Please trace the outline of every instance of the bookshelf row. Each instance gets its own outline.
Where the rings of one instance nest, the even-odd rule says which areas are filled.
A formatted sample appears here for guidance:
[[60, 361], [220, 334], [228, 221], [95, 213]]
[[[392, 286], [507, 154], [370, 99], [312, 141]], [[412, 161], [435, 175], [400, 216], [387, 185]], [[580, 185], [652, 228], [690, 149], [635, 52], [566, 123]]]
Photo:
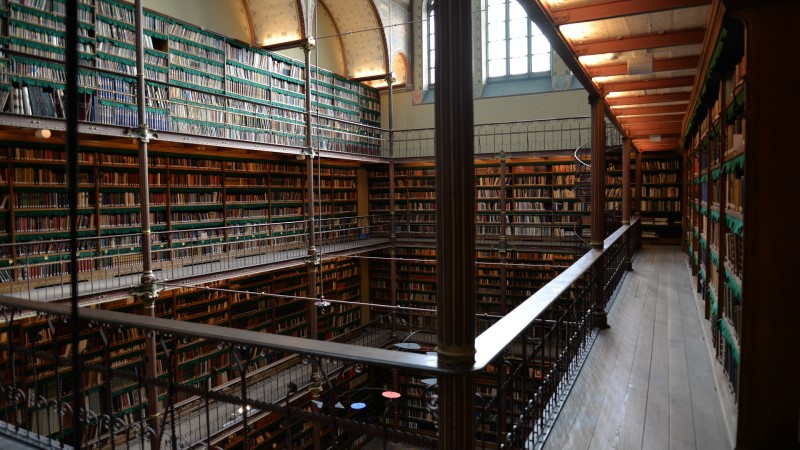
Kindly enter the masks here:
[[[307, 212], [306, 163], [269, 154], [245, 159], [197, 154], [152, 152], [149, 161], [150, 220], [154, 246], [158, 249], [180, 248], [190, 241], [210, 243], [257, 234], [262, 237], [304, 233]], [[0, 245], [3, 268], [11, 264], [41, 263], [49, 258], [54, 267], [37, 266], [38, 273], [21, 273], [2, 272], [3, 280], [45, 277], [61, 273], [69, 251], [67, 240], [71, 224], [64, 147], [26, 142], [3, 142], [0, 148]], [[140, 247], [141, 216], [139, 187], [138, 156], [134, 151], [86, 147], [79, 152], [80, 168], [77, 217], [83, 257], [132, 253], [131, 259]], [[315, 168], [316, 216], [332, 222], [358, 216], [358, 195], [357, 164], [331, 161]], [[97, 269], [92, 262], [85, 270]]]
[[[506, 165], [506, 173], [502, 175], [500, 161], [476, 161], [476, 221], [478, 234], [550, 238], [557, 240], [575, 235], [583, 218], [588, 216], [590, 204], [578, 195], [576, 187], [575, 164], [571, 158], [545, 158], [516, 159]], [[680, 160], [673, 154], [646, 155], [643, 160], [640, 208], [645, 236], [650, 238], [679, 239], [681, 231], [680, 217], [682, 205]], [[402, 163], [396, 165], [394, 180], [394, 207], [402, 226], [396, 232], [413, 234], [434, 232], [436, 204], [435, 181], [435, 169], [431, 163]], [[384, 214], [389, 212], [391, 205], [389, 172], [384, 166], [369, 171], [370, 203], [370, 214]], [[622, 175], [615, 160], [607, 165], [606, 210], [622, 210]]]
[[742, 298], [744, 222], [745, 157], [744, 134], [746, 115], [744, 96], [746, 85], [746, 57], [742, 57], [736, 64], [721, 71], [723, 77], [707, 87], [717, 94], [713, 102], [702, 110], [703, 119], [692, 136], [687, 158], [690, 163], [686, 169], [688, 206], [686, 214], [689, 227], [686, 232], [686, 243], [693, 272], [698, 278], [698, 290], [705, 302], [707, 316], [711, 324], [714, 351], [729, 384], [732, 403], [736, 404], [739, 388], [739, 338], [742, 328]]
[[[476, 271], [478, 314], [505, 314], [554, 278], [574, 261], [576, 255], [572, 249], [544, 248], [534, 250], [513, 250], [502, 260], [498, 251], [483, 249], [476, 252], [477, 265]], [[436, 330], [436, 248], [412, 247], [398, 247], [395, 256], [401, 259], [396, 265], [397, 293], [397, 304], [411, 308], [428, 309], [432, 312], [416, 311], [400, 319], [415, 329]], [[378, 258], [370, 261], [370, 298], [372, 303], [391, 304], [391, 281], [390, 264], [385, 258], [389, 258], [389, 249], [377, 252]], [[501, 292], [501, 267], [505, 267], [506, 275], [505, 294]]]
[[[376, 153], [379, 145], [376, 127], [380, 125], [378, 91], [318, 68], [313, 69], [310, 89], [306, 86], [303, 63], [280, 55], [262, 50], [177, 20], [146, 10], [144, 24], [146, 121], [151, 129], [281, 145], [304, 146], [305, 95], [311, 95], [313, 114], [312, 125], [315, 136], [328, 150]], [[28, 116], [64, 118], [64, 5], [61, 1], [35, 2], [8, 0], [7, 13], [0, 18], [10, 37], [1, 61], [3, 75], [0, 81], [0, 111]], [[81, 95], [80, 120], [127, 127], [138, 127], [137, 105], [135, 33], [133, 5], [116, 0], [98, 0], [80, 3], [81, 53], [79, 81]]]

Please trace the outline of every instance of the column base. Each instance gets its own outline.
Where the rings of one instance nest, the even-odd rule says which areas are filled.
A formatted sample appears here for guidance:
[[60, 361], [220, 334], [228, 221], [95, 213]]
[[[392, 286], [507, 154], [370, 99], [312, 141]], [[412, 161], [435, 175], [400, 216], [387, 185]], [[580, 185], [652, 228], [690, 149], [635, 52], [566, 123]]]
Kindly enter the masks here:
[[632, 261], [630, 258], [626, 258], [624, 261], [624, 267], [626, 271], [633, 271]]
[[607, 315], [606, 311], [603, 309], [593, 308], [591, 320], [592, 320], [592, 327], [602, 329], [609, 329], [610, 325], [608, 324]]

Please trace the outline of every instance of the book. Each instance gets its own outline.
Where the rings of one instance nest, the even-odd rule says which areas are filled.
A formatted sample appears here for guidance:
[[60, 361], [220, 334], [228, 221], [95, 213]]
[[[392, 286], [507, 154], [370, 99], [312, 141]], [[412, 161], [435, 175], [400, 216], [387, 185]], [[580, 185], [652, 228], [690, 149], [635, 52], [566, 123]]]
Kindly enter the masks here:
[[28, 87], [24, 85], [21, 89], [22, 110], [21, 113], [25, 115], [32, 115], [32, 112]]

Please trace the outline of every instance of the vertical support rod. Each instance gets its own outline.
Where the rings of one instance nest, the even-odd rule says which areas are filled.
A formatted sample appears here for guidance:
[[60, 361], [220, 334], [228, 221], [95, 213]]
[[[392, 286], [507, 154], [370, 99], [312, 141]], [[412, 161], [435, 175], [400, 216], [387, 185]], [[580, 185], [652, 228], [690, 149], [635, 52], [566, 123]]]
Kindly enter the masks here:
[[[316, 244], [314, 180], [314, 152], [312, 129], [311, 96], [312, 79], [311, 72], [311, 51], [316, 47], [313, 39], [307, 39], [301, 46], [304, 53], [304, 76], [306, 88], [305, 104], [306, 126], [305, 132], [307, 173], [308, 236], [309, 240], [307, 257], [309, 290], [312, 297], [317, 298], [317, 273], [319, 262]], [[312, 370], [309, 391], [313, 399], [319, 398], [322, 390], [322, 379], [317, 358], [312, 358]], [[314, 340], [318, 339], [318, 322], [316, 302], [307, 302], [309, 319], [309, 338]], [[320, 432], [319, 424], [314, 424], [313, 437], [316, 449], [318, 448]]]
[[78, 78], [78, 0], [66, 0], [65, 7], [65, 65], [67, 110], [65, 115], [66, 119], [66, 141], [67, 163], [70, 224], [70, 254], [71, 324], [72, 358], [71, 362], [73, 369], [72, 379], [73, 409], [72, 423], [73, 447], [79, 450], [82, 446], [82, 425], [79, 410], [83, 405], [83, 381], [81, 356], [78, 351], [80, 326], [78, 320], [78, 225], [77, 216], [79, 169], [78, 105], [79, 101], [77, 88]]
[[[306, 88], [305, 105], [306, 126], [305, 133], [307, 173], [307, 204], [308, 226], [308, 258], [309, 266], [308, 275], [310, 295], [316, 298], [317, 294], [316, 286], [317, 282], [316, 270], [317, 254], [316, 241], [314, 175], [312, 132], [311, 95], [311, 64], [310, 55], [315, 45], [310, 41], [306, 41], [302, 46], [304, 53], [304, 76]], [[309, 303], [309, 338], [317, 340], [317, 306], [313, 303]]]
[[475, 349], [476, 300], [475, 295], [475, 197], [472, 65], [472, 4], [461, 0], [444, 0], [435, 2], [436, 56], [437, 61], [435, 79], [448, 81], [438, 84], [435, 93], [435, 144], [437, 217], [437, 298], [438, 320], [437, 352], [439, 365], [464, 369], [464, 374], [440, 376], [439, 403], [439, 449], [467, 449], [475, 446], [475, 394], [474, 377], [466, 369], [474, 365]]
[[512, 309], [507, 302], [507, 269], [506, 264], [509, 250], [508, 245], [508, 237], [506, 233], [508, 217], [507, 216], [507, 192], [506, 177], [507, 167], [506, 163], [507, 155], [503, 152], [499, 155], [500, 165], [499, 172], [500, 180], [500, 231], [499, 235], [500, 261], [500, 292], [501, 310], [502, 314], [506, 314]]
[[[631, 180], [630, 171], [631, 167], [630, 160], [630, 148], [631, 140], [628, 136], [623, 138], [622, 161], [622, 169], [623, 173], [622, 180], [623, 184], [622, 189], [622, 225], [630, 225], [631, 221]], [[624, 239], [625, 245], [623, 249], [624, 253], [624, 269], [629, 271], [633, 269], [632, 264], [632, 247], [629, 242], [632, 238], [632, 233], [626, 231]]]
[[[591, 199], [592, 203], [591, 210], [592, 227], [591, 232], [591, 246], [597, 250], [602, 250], [604, 245], [605, 228], [605, 128], [603, 100], [599, 97], [590, 96], [591, 114]], [[604, 291], [605, 283], [605, 257], [601, 254], [593, 269], [593, 293], [592, 326], [603, 329], [609, 328], [605, 307], [605, 295]]]
[[142, 0], [136, 0], [135, 5], [136, 11], [135, 22], [136, 26], [137, 102], [138, 123], [140, 135], [138, 142], [139, 174], [141, 182], [139, 191], [140, 199], [141, 222], [143, 271], [140, 282], [144, 285], [154, 284], [155, 280], [151, 265], [152, 260], [150, 219], [148, 158], [148, 144], [149, 138], [147, 134], [145, 86], [144, 52], [143, 33], [143, 11]]
[[629, 225], [631, 216], [631, 197], [630, 156], [630, 138], [627, 137], [623, 138], [622, 161], [622, 182], [623, 186], [622, 193], [622, 225]]
[[[397, 306], [397, 272], [396, 255], [396, 221], [395, 176], [394, 147], [393, 110], [393, 84], [396, 80], [391, 72], [385, 78], [387, 83], [388, 109], [389, 154], [389, 188], [390, 240], [391, 244], [390, 251], [390, 305]], [[392, 337], [397, 338], [396, 328], [397, 320], [396, 313], [396, 309], [392, 308], [391, 323]], [[392, 386], [395, 391], [397, 386]]]
[[[145, 74], [144, 62], [143, 11], [142, 0], [135, 0], [136, 53], [137, 77], [137, 107], [139, 135], [138, 144], [139, 173], [140, 183], [139, 189], [140, 201], [142, 265], [141, 285], [153, 289], [149, 294], [145, 294], [145, 306], [151, 318], [156, 316], [155, 303], [157, 296], [155, 286], [156, 278], [152, 270], [152, 249], [151, 240], [148, 160], [148, 150], [149, 132], [146, 119]], [[150, 441], [151, 449], [158, 450], [160, 446], [160, 438], [158, 400], [158, 388], [149, 382], [146, 387], [146, 393], [149, 415], [148, 424], [154, 431]], [[157, 376], [156, 367], [156, 359], [157, 355], [155, 334], [151, 333], [146, 338], [146, 354], [145, 369], [147, 376], [154, 380]]]
[[602, 249], [605, 236], [605, 147], [605, 127], [603, 101], [600, 97], [590, 96], [591, 114], [591, 208], [591, 246]]
[[636, 151], [635, 184], [635, 188], [634, 211], [637, 216], [641, 216], [641, 204], [642, 182], [642, 155], [641, 151]]

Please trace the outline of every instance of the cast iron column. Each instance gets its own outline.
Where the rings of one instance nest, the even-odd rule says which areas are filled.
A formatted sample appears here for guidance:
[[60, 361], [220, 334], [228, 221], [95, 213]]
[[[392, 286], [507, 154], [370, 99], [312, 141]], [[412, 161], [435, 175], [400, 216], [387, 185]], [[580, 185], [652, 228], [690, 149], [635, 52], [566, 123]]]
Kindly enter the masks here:
[[[388, 106], [389, 157], [389, 180], [389, 191], [390, 237], [390, 306], [397, 306], [397, 287], [396, 240], [396, 219], [395, 184], [394, 141], [393, 118], [393, 84], [396, 80], [391, 72], [385, 78], [387, 84]], [[397, 337], [396, 328], [397, 320], [396, 313], [396, 309], [392, 308], [391, 318], [392, 322], [391, 326], [393, 339]], [[396, 390], [396, 385], [392, 388]]]
[[[318, 156], [313, 146], [311, 100], [311, 64], [310, 55], [315, 46], [313, 39], [308, 39], [300, 45], [304, 53], [304, 79], [306, 88], [305, 105], [306, 126], [305, 131], [305, 142], [306, 146], [303, 154], [306, 156], [307, 172], [307, 202], [308, 224], [308, 250], [307, 257], [309, 292], [310, 297], [317, 298], [317, 270], [320, 263], [316, 246], [314, 176], [314, 157]], [[317, 360], [312, 358], [312, 371], [309, 390], [313, 399], [318, 398], [322, 390], [322, 381]], [[318, 339], [317, 302], [308, 302], [309, 328], [309, 339]], [[319, 429], [315, 423], [314, 430], [314, 439], [317, 443]]]
[[[79, 346], [80, 335], [78, 289], [78, 231], [77, 218], [79, 179], [79, 160], [78, 156], [79, 146], [78, 119], [78, 63], [79, 59], [78, 46], [78, 0], [66, 0], [65, 32], [65, 93], [67, 101], [67, 109], [65, 113], [66, 125], [66, 136], [67, 172], [70, 224], [69, 236], [70, 244], [70, 273], [71, 313], [70, 320], [72, 348], [71, 363], [73, 371], [71, 387], [73, 394], [72, 407], [75, 412], [83, 407], [82, 357], [77, 350]], [[73, 446], [79, 450], [83, 447], [80, 439], [83, 434], [80, 414], [72, 414], [72, 424]]]
[[463, 370], [457, 375], [440, 376], [438, 405], [439, 431], [438, 448], [444, 450], [475, 448], [475, 393], [474, 378], [467, 370], [474, 364], [476, 311], [475, 282], [475, 199], [472, 69], [472, 3], [459, 0], [440, 0], [435, 3], [436, 55], [435, 124], [437, 223], [437, 260], [438, 360], [440, 365]]
[[637, 151], [636, 156], [635, 179], [635, 183], [634, 210], [637, 216], [641, 216], [641, 204], [642, 182], [642, 156], [641, 151]]
[[[591, 210], [591, 244], [593, 248], [602, 250], [604, 245], [605, 231], [605, 135], [604, 104], [602, 98], [590, 96], [591, 114], [591, 199], [592, 203]], [[605, 309], [605, 297], [604, 293], [605, 281], [605, 267], [604, 258], [602, 254], [594, 266], [593, 275], [593, 300], [592, 322], [594, 327], [608, 328], [607, 317]]]
[[[148, 165], [148, 144], [150, 139], [157, 137], [147, 127], [146, 110], [143, 23], [144, 18], [142, 0], [135, 0], [135, 7], [137, 90], [137, 98], [138, 128], [129, 130], [129, 135], [138, 139], [139, 181], [141, 228], [142, 273], [140, 284], [134, 291], [134, 295], [143, 299], [144, 307], [150, 317], [155, 317], [156, 313], [155, 305], [158, 295], [157, 279], [152, 270], [152, 249], [150, 219], [149, 178]], [[154, 433], [151, 437], [150, 443], [152, 450], [158, 450], [160, 446], [160, 438], [158, 400], [158, 388], [151, 383], [145, 387], [149, 414], [148, 425], [153, 429]], [[157, 375], [156, 360], [157, 356], [156, 337], [154, 333], [149, 333], [146, 339], [146, 352], [145, 371], [148, 377], [155, 379]]]
[[[624, 137], [623, 141], [622, 158], [622, 168], [623, 172], [622, 181], [622, 225], [630, 225], [631, 220], [631, 182], [630, 171], [631, 167], [630, 162], [630, 143], [631, 141], [629, 137]], [[625, 244], [624, 250], [625, 254], [624, 265], [627, 270], [632, 270], [632, 261], [631, 246], [628, 241], [633, 238], [630, 233], [626, 233]]]

